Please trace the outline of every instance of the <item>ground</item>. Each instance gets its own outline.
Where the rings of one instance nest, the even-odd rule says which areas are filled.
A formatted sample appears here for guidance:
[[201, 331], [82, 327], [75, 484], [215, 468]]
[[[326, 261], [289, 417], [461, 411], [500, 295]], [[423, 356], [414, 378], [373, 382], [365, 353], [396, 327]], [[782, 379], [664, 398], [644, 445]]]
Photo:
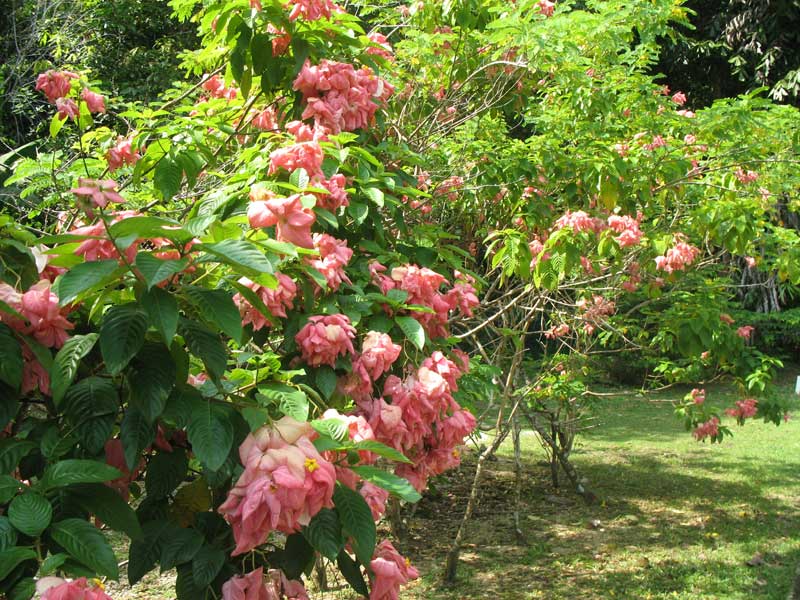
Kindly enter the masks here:
[[[398, 545], [423, 575], [400, 596], [405, 600], [519, 599], [536, 600], [628, 598], [633, 599], [785, 599], [800, 554], [800, 422], [792, 420], [780, 426], [751, 421], [721, 445], [697, 444], [673, 415], [671, 401], [685, 392], [678, 390], [654, 396], [628, 396], [604, 399], [597, 411], [598, 426], [582, 435], [571, 459], [601, 502], [589, 506], [568, 488], [553, 489], [542, 449], [533, 433], [523, 433], [525, 472], [522, 513], [526, 545], [516, 544], [512, 521], [514, 477], [510, 442], [503, 445], [496, 461], [489, 462], [479, 506], [468, 531], [455, 586], [440, 585], [442, 561], [462, 514], [474, 470], [474, 453], [458, 470], [441, 479], [416, 507], [407, 541]], [[152, 575], [133, 590], [115, 590], [115, 600], [169, 598], [170, 573], [160, 578]], [[708, 389], [708, 401], [730, 406], [734, 397], [729, 389]], [[323, 597], [343, 600], [355, 597], [344, 591], [332, 590]], [[782, 393], [792, 394], [788, 384]]]

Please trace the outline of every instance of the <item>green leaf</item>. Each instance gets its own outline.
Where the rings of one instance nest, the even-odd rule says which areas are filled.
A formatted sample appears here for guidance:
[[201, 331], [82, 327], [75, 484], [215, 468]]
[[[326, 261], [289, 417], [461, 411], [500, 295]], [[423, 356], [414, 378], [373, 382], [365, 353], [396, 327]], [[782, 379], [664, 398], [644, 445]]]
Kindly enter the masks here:
[[315, 559], [315, 552], [313, 547], [309, 543], [302, 533], [295, 533], [287, 537], [284, 545], [284, 549], [280, 559], [280, 567], [289, 579], [299, 579], [302, 574], [308, 569]]
[[158, 520], [145, 523], [142, 528], [144, 535], [142, 539], [133, 541], [130, 546], [129, 554], [128, 573], [129, 585], [134, 585], [153, 569], [160, 556], [161, 550], [160, 538], [164, 532], [169, 530], [169, 521]]
[[147, 314], [151, 325], [159, 332], [167, 345], [171, 343], [177, 331], [179, 313], [177, 302], [174, 295], [163, 289], [155, 287], [143, 294], [141, 298], [141, 303]]
[[243, 269], [244, 275], [249, 272], [262, 273], [273, 273], [273, 267], [259, 247], [249, 241], [228, 239], [220, 242], [209, 244], [203, 244], [201, 248], [217, 257], [218, 261]]
[[337, 557], [337, 565], [340, 571], [347, 581], [355, 591], [365, 597], [369, 597], [369, 591], [361, 571], [359, 563], [351, 558], [343, 548]]
[[17, 583], [8, 595], [8, 600], [29, 600], [36, 593], [36, 582], [34, 578], [30, 577], [25, 577], [17, 582]]
[[192, 411], [192, 417], [187, 430], [189, 440], [192, 445], [192, 450], [206, 467], [213, 471], [219, 469], [225, 461], [232, 447], [234, 434], [233, 426], [227, 415], [209, 402], [198, 406]]
[[78, 483], [101, 483], [122, 477], [122, 473], [117, 469], [103, 462], [93, 460], [73, 459], [67, 459], [54, 463], [46, 469], [42, 477], [35, 487], [39, 492], [45, 492], [51, 489]]
[[120, 437], [123, 447], [126, 464], [129, 470], [133, 470], [134, 466], [138, 461], [144, 448], [152, 442], [155, 436], [155, 426], [150, 422], [135, 408], [129, 407], [125, 414], [120, 427]]
[[43, 496], [35, 492], [29, 491], [21, 495], [15, 497], [10, 504], [8, 510], [8, 517], [12, 525], [20, 532], [31, 537], [37, 537], [51, 524], [53, 509], [49, 501]]
[[121, 270], [119, 262], [113, 259], [78, 263], [61, 276], [58, 282], [57, 294], [59, 298], [59, 305], [64, 306], [71, 303], [85, 292], [97, 286], [119, 280], [117, 272]]
[[116, 580], [119, 576], [116, 556], [102, 533], [92, 524], [82, 519], [70, 518], [53, 524], [50, 530], [50, 536], [74, 558], [100, 575]]
[[143, 535], [136, 513], [130, 505], [121, 497], [117, 491], [105, 485], [95, 484], [72, 485], [69, 489], [69, 495], [75, 498], [80, 505], [86, 510], [97, 517], [111, 529], [125, 533], [130, 539], [140, 539]]
[[310, 422], [310, 425], [318, 432], [323, 435], [333, 439], [339, 442], [345, 441], [348, 437], [348, 424], [343, 418], [328, 418], [326, 419], [316, 419]]
[[11, 439], [0, 439], [0, 474], [8, 474], [15, 470], [19, 464], [20, 460], [36, 447], [34, 443], [27, 441]]
[[51, 554], [42, 562], [36, 576], [42, 577], [54, 574], [65, 562], [69, 558], [67, 554], [63, 553]]
[[336, 388], [337, 382], [337, 378], [333, 369], [329, 366], [323, 365], [316, 370], [315, 375], [315, 383], [326, 399], [330, 399]]
[[20, 406], [19, 397], [19, 393], [4, 383], [0, 381], [0, 430], [4, 429], [11, 421], [15, 419], [19, 411]]
[[5, 581], [6, 577], [21, 563], [28, 560], [34, 560], [38, 557], [33, 549], [24, 547], [10, 547], [0, 552], [0, 581]]
[[80, 361], [91, 351], [99, 337], [96, 332], [84, 335], [77, 335], [68, 339], [56, 355], [51, 373], [51, 394], [54, 402], [58, 407], [67, 390], [72, 383], [77, 372]]
[[364, 190], [365, 195], [375, 204], [381, 209], [384, 205], [384, 194], [379, 188], [369, 187]]
[[8, 475], [0, 475], [0, 504], [5, 504], [15, 496], [23, 487], [20, 481], [15, 478]]
[[182, 169], [170, 156], [166, 155], [158, 162], [154, 171], [153, 183], [155, 187], [159, 192], [163, 200], [170, 200], [180, 189], [183, 173]]
[[222, 568], [226, 560], [226, 554], [222, 549], [211, 546], [203, 546], [197, 553], [192, 560], [192, 574], [195, 585], [202, 590], [212, 583]]
[[124, 250], [138, 239], [153, 238], [165, 238], [177, 243], [189, 241], [193, 237], [191, 233], [182, 228], [179, 222], [161, 217], [149, 216], [132, 216], [118, 221], [112, 224], [109, 229], [110, 235], [117, 240], [117, 245]]
[[188, 259], [165, 259], [159, 258], [148, 252], [139, 252], [136, 257], [135, 266], [144, 278], [147, 285], [148, 290], [157, 284], [168, 279], [184, 270], [188, 264]]
[[333, 499], [344, 533], [350, 536], [356, 556], [362, 564], [369, 564], [375, 549], [377, 534], [371, 511], [363, 497], [358, 493], [342, 485], [336, 485]]
[[162, 538], [161, 548], [160, 567], [162, 573], [175, 567], [180, 564], [190, 562], [202, 547], [204, 539], [202, 534], [198, 531], [193, 529], [186, 529], [177, 527], [170, 531], [169, 535]]
[[421, 350], [424, 346], [425, 342], [425, 333], [423, 327], [417, 320], [412, 317], [396, 317], [395, 321], [402, 331], [408, 340], [410, 340], [415, 347]]
[[342, 538], [342, 529], [337, 512], [330, 509], [324, 508], [312, 518], [308, 526], [303, 529], [303, 535], [313, 547], [325, 557], [334, 561], [345, 544]]
[[219, 289], [211, 290], [196, 286], [185, 286], [184, 289], [191, 302], [196, 306], [206, 323], [218, 327], [226, 334], [238, 343], [242, 340], [242, 317], [232, 299], [232, 293]]
[[183, 450], [176, 449], [172, 452], [160, 452], [150, 459], [145, 476], [145, 485], [148, 495], [157, 498], [165, 497], [177, 488], [185, 479], [188, 468], [188, 458]]
[[113, 306], [105, 313], [100, 328], [100, 349], [108, 371], [113, 375], [120, 373], [143, 346], [145, 339], [144, 337], [148, 326], [146, 314], [137, 304], [131, 303]]
[[364, 440], [357, 442], [351, 442], [348, 447], [356, 450], [369, 451], [380, 456], [394, 461], [408, 464], [412, 464], [412, 462], [400, 452], [395, 449], [375, 440]]
[[17, 531], [12, 526], [7, 516], [0, 516], [0, 551], [2, 551], [12, 547], [16, 544], [18, 537]]
[[146, 419], [152, 423], [162, 414], [171, 391], [174, 386], [176, 377], [176, 366], [170, 351], [161, 343], [146, 343], [132, 362], [132, 368], [129, 376], [132, 405], [136, 407]]
[[200, 358], [203, 362], [209, 375], [214, 379], [219, 380], [224, 373], [227, 366], [227, 349], [217, 334], [205, 326], [197, 322], [182, 318], [180, 322], [180, 332], [185, 339], [191, 353]]
[[91, 377], [82, 380], [69, 388], [65, 397], [65, 413], [76, 434], [86, 449], [92, 454], [100, 453], [114, 426], [119, 406], [116, 388], [110, 380], [97, 377]]
[[356, 225], [360, 225], [366, 220], [368, 213], [369, 209], [367, 205], [362, 203], [352, 201], [347, 208], [347, 212], [353, 219]]
[[351, 470], [377, 486], [389, 491], [404, 500], [413, 503], [420, 500], [421, 496], [413, 486], [405, 479], [396, 475], [371, 466], [351, 466]]
[[11, 330], [4, 324], [0, 324], [0, 381], [6, 382], [14, 391], [18, 391], [21, 385], [23, 376], [23, 362], [22, 349], [20, 343], [14, 336]]
[[175, 595], [177, 600], [196, 600], [200, 598], [204, 598], [205, 594], [204, 590], [200, 589], [195, 585], [191, 564], [184, 564], [177, 567], [177, 575], [175, 585]]
[[309, 402], [305, 393], [293, 387], [286, 384], [274, 382], [260, 385], [257, 392], [272, 403], [278, 405], [279, 409], [283, 414], [291, 417], [299, 421], [306, 421], [309, 413]]
[[51, 138], [55, 138], [58, 134], [67, 120], [67, 117], [61, 118], [60, 113], [56, 112], [53, 116], [50, 122], [49, 129], [49, 133]]

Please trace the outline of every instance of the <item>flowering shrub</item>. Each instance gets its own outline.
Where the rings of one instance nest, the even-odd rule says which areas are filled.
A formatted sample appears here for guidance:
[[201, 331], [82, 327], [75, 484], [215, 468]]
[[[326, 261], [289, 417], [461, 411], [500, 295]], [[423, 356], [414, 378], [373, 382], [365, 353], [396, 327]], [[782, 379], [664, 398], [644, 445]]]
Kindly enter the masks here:
[[[393, 192], [414, 180], [383, 165], [380, 118], [394, 89], [377, 71], [392, 55], [385, 37], [365, 34], [358, 19], [332, 3], [314, 1], [291, 3], [221, 3], [195, 13], [206, 46], [196, 53], [197, 75], [158, 111], [122, 105], [91, 87], [82, 74], [51, 70], [40, 75], [35, 86], [54, 107], [49, 144], [62, 147], [52, 164], [48, 208], [25, 216], [44, 236], [3, 220], [0, 280], [0, 429], [0, 593], [15, 598], [109, 598], [95, 577], [118, 578], [118, 561], [101, 528], [119, 530], [131, 538], [127, 577], [133, 585], [153, 568], [177, 569], [177, 598], [308, 599], [302, 578], [320, 555], [334, 562], [357, 592], [371, 598], [397, 598], [401, 586], [419, 575], [387, 540], [378, 541], [376, 527], [391, 498], [418, 501], [429, 477], [459, 464], [460, 448], [476, 421], [452, 396], [470, 363], [448, 337], [451, 319], [478, 306], [476, 282], [463, 274], [463, 261], [436, 260], [406, 231], [397, 236], [404, 208]], [[173, 7], [186, 18], [195, 12], [195, 3], [176, 1]], [[10, 182], [27, 182], [24, 159]], [[113, 131], [108, 126], [124, 122], [129, 130]]]

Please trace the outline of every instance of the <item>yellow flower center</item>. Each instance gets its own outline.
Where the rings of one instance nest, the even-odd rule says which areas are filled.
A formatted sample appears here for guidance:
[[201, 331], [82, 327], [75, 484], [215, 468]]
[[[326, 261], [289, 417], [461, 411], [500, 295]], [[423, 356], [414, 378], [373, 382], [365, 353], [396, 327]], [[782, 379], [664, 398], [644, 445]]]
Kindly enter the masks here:
[[320, 467], [316, 459], [311, 458], [307, 458], [304, 463], [306, 470], [310, 473], [312, 473]]
[[104, 585], [100, 579], [94, 578], [91, 580], [95, 587], [96, 587], [103, 591], [105, 590], [105, 589]]

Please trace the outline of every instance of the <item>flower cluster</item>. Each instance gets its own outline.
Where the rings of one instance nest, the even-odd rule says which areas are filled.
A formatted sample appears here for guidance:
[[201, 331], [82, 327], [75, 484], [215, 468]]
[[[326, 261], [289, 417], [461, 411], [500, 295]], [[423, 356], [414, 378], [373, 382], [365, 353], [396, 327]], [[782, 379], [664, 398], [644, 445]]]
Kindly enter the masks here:
[[310, 259], [310, 264], [325, 277], [329, 289], [333, 291], [338, 290], [342, 282], [351, 283], [343, 268], [350, 262], [354, 251], [348, 247], [346, 240], [338, 240], [327, 234], [313, 234], [314, 247], [319, 251], [319, 258]]
[[49, 70], [38, 75], [35, 89], [44, 93], [47, 99], [51, 104], [55, 104], [58, 99], [66, 97], [71, 92], [71, 80], [79, 78], [77, 74], [69, 71], [57, 71]]
[[583, 231], [591, 231], [596, 233], [604, 228], [604, 223], [599, 218], [591, 217], [585, 212], [580, 210], [574, 212], [567, 210], [563, 215], [556, 220], [553, 226], [553, 230], [570, 229], [575, 233], [579, 233]]
[[119, 137], [114, 145], [107, 151], [106, 155], [109, 171], [113, 172], [125, 165], [130, 166], [134, 165], [141, 157], [139, 152], [132, 147], [132, 140], [128, 138]]
[[291, 2], [292, 9], [289, 15], [289, 20], [293, 21], [301, 17], [305, 20], [309, 21], [318, 20], [322, 18], [330, 18], [333, 12], [339, 12], [341, 9], [335, 4], [329, 0], [300, 0]]
[[270, 426], [265, 426], [248, 436], [239, 448], [239, 455], [245, 469], [225, 501], [218, 510], [232, 526], [236, 546], [231, 555], [242, 554], [264, 543], [273, 529], [289, 534], [297, 531], [324, 507], [331, 507], [336, 474], [333, 465], [318, 453], [310, 440], [314, 430], [306, 423], [300, 423], [289, 417], [284, 417]]
[[640, 213], [636, 218], [626, 215], [613, 215], [609, 216], [607, 222], [609, 228], [619, 234], [613, 239], [622, 247], [637, 245], [640, 241], [643, 234], [639, 227], [640, 221], [642, 216]]
[[[278, 279], [277, 287], [273, 289], [256, 283], [245, 277], [240, 278], [238, 283], [252, 290], [268, 309], [273, 317], [287, 317], [286, 310], [292, 308], [294, 299], [297, 293], [297, 286], [291, 278], [277, 271], [274, 276]], [[240, 292], [233, 296], [234, 302], [240, 310], [243, 325], [251, 324], [255, 331], [271, 325], [270, 320], [260, 311], [251, 304]]]
[[50, 348], [60, 348], [69, 337], [67, 331], [75, 327], [66, 318], [66, 310], [59, 307], [59, 299], [51, 290], [51, 281], [43, 279], [21, 294], [11, 286], [5, 283], [0, 283], [0, 299], [8, 306], [19, 314], [22, 318], [0, 311], [0, 320], [12, 329], [22, 334], [31, 336], [39, 343]]
[[106, 594], [102, 585], [99, 581], [95, 580], [90, 581], [83, 577], [73, 580], [66, 580], [59, 577], [43, 577], [36, 582], [36, 589], [38, 596], [41, 600], [112, 600], [110, 596]]
[[328, 365], [335, 368], [337, 358], [342, 355], [355, 353], [352, 341], [355, 337], [356, 332], [348, 317], [342, 314], [335, 314], [331, 315], [319, 315], [310, 317], [308, 323], [296, 334], [295, 339], [301, 351], [302, 358], [308, 365], [313, 366]]
[[255, 570], [241, 576], [234, 576], [222, 585], [222, 600], [284, 600], [308, 600], [308, 596], [302, 582], [288, 579], [282, 571], [275, 569], [270, 570], [268, 574], [269, 579], [265, 580], [262, 566]]
[[311, 234], [310, 229], [316, 218], [312, 210], [303, 206], [300, 193], [283, 198], [279, 198], [266, 191], [261, 194], [251, 194], [251, 198], [256, 198], [249, 204], [247, 215], [251, 228], [276, 226], [276, 238], [281, 241], [286, 241], [301, 247], [312, 248], [314, 244]]
[[84, 178], [79, 178], [78, 187], [69, 190], [77, 197], [79, 207], [83, 208], [88, 214], [92, 214], [91, 208], [94, 207], [104, 209], [110, 202], [119, 203], [124, 203], [125, 199], [117, 192], [118, 186], [117, 182], [113, 180], [96, 180]]
[[718, 417], [713, 417], [697, 426], [693, 432], [693, 435], [697, 441], [701, 441], [708, 437], [715, 438], [719, 433], [719, 427], [720, 421]]
[[388, 100], [394, 91], [392, 86], [378, 77], [366, 66], [357, 70], [350, 64], [324, 60], [317, 65], [313, 66], [307, 61], [294, 82], [293, 88], [303, 94], [306, 107], [302, 115], [302, 119], [313, 119], [317, 125], [333, 133], [344, 131], [354, 131], [370, 125], [380, 104]]
[[370, 562], [372, 589], [369, 600], [398, 600], [399, 592], [401, 586], [419, 577], [418, 571], [402, 556], [398, 552], [388, 540], [384, 540], [376, 547], [373, 558]]
[[688, 243], [676, 235], [675, 245], [671, 248], [663, 255], [655, 258], [656, 268], [671, 273], [675, 271], [683, 270], [695, 260], [700, 254], [700, 250], [696, 247]]
[[757, 412], [758, 399], [750, 398], [749, 398], [735, 402], [735, 408], [726, 409], [725, 413], [730, 416], [736, 418], [739, 423], [742, 423], [745, 419], [753, 417]]

